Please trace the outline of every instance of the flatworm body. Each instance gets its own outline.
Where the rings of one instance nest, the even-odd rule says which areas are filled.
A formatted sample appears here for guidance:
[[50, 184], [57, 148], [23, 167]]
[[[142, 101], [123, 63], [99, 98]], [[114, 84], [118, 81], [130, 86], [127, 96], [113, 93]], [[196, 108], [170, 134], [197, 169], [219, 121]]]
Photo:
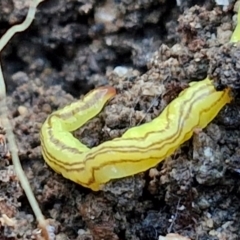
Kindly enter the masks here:
[[222, 91], [216, 91], [211, 81], [207, 77], [204, 81], [190, 83], [190, 87], [182, 91], [179, 96], [168, 105], [159, 116], [150, 122], [132, 128], [128, 130], [120, 137], [103, 143], [90, 149], [72, 136], [71, 132], [80, 127], [100, 112], [108, 100], [116, 94], [115, 89], [110, 87], [104, 87], [96, 89], [87, 94], [84, 98], [51, 114], [44, 123], [41, 129], [41, 137], [42, 153], [45, 160], [50, 167], [67, 178], [81, 185], [96, 191], [101, 189], [101, 185], [113, 179], [121, 178], [142, 172], [156, 165], [170, 155], [184, 142], [192, 136], [194, 129], [206, 127], [218, 113], [224, 105], [230, 102], [229, 89], [227, 88]]

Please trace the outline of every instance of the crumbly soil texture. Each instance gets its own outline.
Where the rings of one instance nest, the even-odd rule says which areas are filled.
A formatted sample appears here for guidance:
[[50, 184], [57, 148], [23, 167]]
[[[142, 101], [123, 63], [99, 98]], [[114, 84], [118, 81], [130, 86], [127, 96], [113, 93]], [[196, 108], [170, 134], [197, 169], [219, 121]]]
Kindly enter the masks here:
[[[54, 229], [55, 239], [88, 240], [158, 240], [160, 236], [165, 236], [169, 233], [177, 233], [190, 239], [207, 240], [240, 239], [240, 187], [240, 103], [239, 98], [240, 76], [240, 44], [229, 44], [229, 40], [236, 23], [236, 10], [239, 4], [232, 0], [227, 7], [217, 6], [215, 1], [130, 0], [45, 0], [39, 6], [33, 23], [27, 30], [14, 36], [1, 53], [1, 60], [7, 91], [8, 116], [11, 120], [19, 150], [19, 155], [23, 168], [44, 215]], [[117, 94], [101, 113], [76, 132], [73, 135], [89, 147], [97, 146], [103, 142], [120, 136], [129, 128], [152, 120], [192, 81], [203, 80], [207, 75], [213, 80], [216, 88], [231, 87], [233, 99], [204, 130], [199, 130], [171, 156], [161, 162], [153, 169], [125, 178], [111, 181], [98, 192], [94, 192], [75, 183], [54, 172], [45, 162], [41, 154], [39, 132], [42, 124], [51, 112], [75, 101], [92, 89], [104, 85], [110, 85], [116, 88]], [[0, 239], [35, 239], [38, 234], [37, 223], [27, 199], [16, 176], [7, 146], [4, 127], [1, 131], [0, 192]], [[19, 0], [0, 0], [0, 36], [12, 26], [23, 21], [27, 13], [29, 1]]]

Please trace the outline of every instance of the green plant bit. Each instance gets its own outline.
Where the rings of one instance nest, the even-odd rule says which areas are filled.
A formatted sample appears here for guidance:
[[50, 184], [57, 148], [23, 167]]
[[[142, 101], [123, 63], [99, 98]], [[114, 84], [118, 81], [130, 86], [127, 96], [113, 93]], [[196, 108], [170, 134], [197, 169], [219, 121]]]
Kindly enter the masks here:
[[238, 9], [237, 18], [237, 24], [233, 33], [231, 37], [230, 42], [231, 42], [235, 43], [240, 41], [240, 9]]

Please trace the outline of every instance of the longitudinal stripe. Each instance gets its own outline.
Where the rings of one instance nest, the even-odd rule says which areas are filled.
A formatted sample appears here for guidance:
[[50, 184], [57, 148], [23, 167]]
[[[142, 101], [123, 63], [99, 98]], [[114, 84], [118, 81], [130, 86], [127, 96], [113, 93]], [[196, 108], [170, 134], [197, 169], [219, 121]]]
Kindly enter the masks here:
[[101, 185], [112, 179], [128, 176], [145, 170], [155, 165], [173, 153], [181, 144], [192, 136], [195, 127], [199, 127], [203, 128], [214, 118], [223, 106], [231, 100], [228, 89], [218, 92], [208, 78], [200, 82], [191, 83], [189, 88], [185, 89], [176, 99], [171, 102], [157, 118], [150, 122], [130, 129], [124, 133], [122, 137], [105, 142], [96, 147], [90, 149], [74, 138], [70, 133], [74, 129], [80, 127], [90, 119], [100, 112], [107, 101], [115, 95], [115, 89], [107, 87], [94, 90], [88, 94], [81, 100], [62, 109], [57, 111], [48, 117], [41, 129], [40, 136], [43, 156], [46, 162], [57, 172], [77, 183], [95, 190], [99, 190]]

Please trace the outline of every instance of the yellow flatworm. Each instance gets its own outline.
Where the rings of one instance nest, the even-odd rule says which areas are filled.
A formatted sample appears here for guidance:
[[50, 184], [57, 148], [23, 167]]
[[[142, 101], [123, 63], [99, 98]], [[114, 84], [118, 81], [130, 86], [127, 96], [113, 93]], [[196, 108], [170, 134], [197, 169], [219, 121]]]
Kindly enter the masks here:
[[82, 99], [51, 114], [44, 123], [41, 129], [41, 137], [42, 153], [45, 160], [50, 167], [67, 178], [81, 185], [96, 191], [101, 189], [101, 185], [111, 180], [128, 176], [144, 171], [156, 165], [170, 155], [184, 142], [192, 136], [194, 129], [206, 127], [209, 122], [216, 116], [223, 106], [231, 101], [228, 87], [222, 91], [216, 91], [211, 81], [207, 77], [204, 81], [190, 83], [190, 87], [181, 92], [178, 98], [172, 101], [163, 111], [160, 115], [150, 122], [132, 128], [128, 130], [119, 138], [108, 141], [90, 149], [72, 136], [71, 132], [80, 127], [100, 112], [108, 100], [116, 94], [115, 89], [111, 87], [102, 87], [94, 90], [89, 93]]

